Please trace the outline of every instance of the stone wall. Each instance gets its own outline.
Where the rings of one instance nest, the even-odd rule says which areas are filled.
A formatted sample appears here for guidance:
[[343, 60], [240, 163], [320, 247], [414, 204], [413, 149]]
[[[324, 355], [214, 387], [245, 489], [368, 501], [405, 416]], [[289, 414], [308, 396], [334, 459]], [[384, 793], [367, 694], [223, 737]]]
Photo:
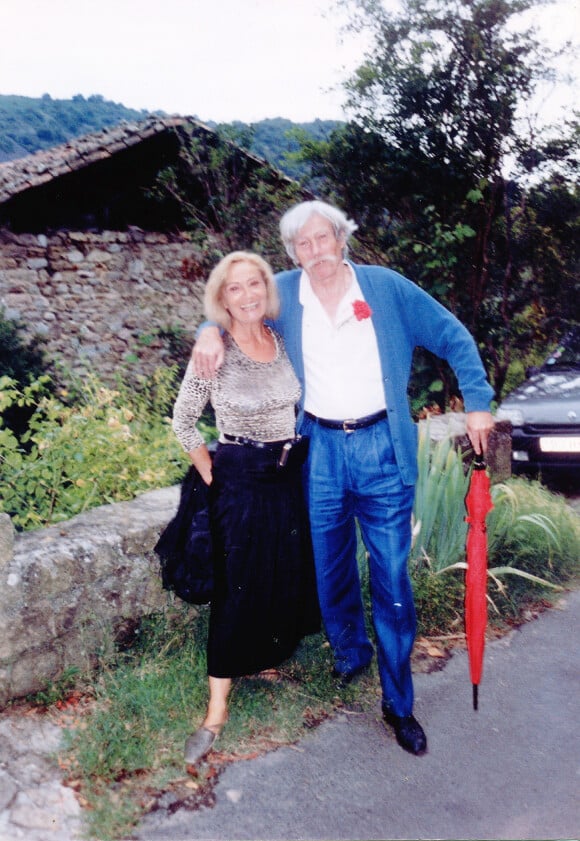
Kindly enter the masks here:
[[202, 300], [205, 278], [200, 268], [197, 278], [190, 268], [194, 264], [194, 248], [186, 234], [147, 233], [136, 227], [126, 231], [79, 232], [60, 231], [51, 235], [19, 234], [0, 229], [0, 307], [6, 318], [22, 320], [29, 335], [39, 335], [45, 339], [47, 356], [53, 360], [61, 360], [76, 374], [92, 368], [107, 380], [128, 358], [139, 373], [148, 374], [164, 361], [167, 351], [155, 335], [156, 330], [179, 326], [192, 336], [202, 317]]
[[95, 665], [99, 652], [110, 649], [123, 626], [133, 627], [140, 617], [163, 609], [173, 597], [161, 588], [158, 559], [152, 550], [161, 531], [174, 514], [178, 503], [179, 487], [145, 493], [131, 502], [118, 503], [97, 508], [57, 525], [28, 533], [15, 534], [9, 516], [0, 512], [0, 710], [11, 700], [45, 689], [71, 666], [86, 670]]
[[[132, 501], [99, 507], [55, 526], [15, 535], [9, 515], [0, 513], [0, 709], [13, 699], [43, 690], [71, 666], [86, 670], [94, 665], [100, 651], [111, 647], [123, 626], [131, 627], [144, 615], [164, 609], [172, 597], [161, 588], [158, 561], [153, 549], [160, 533], [176, 510], [180, 490], [176, 487], [145, 493]], [[509, 426], [499, 424], [490, 442], [489, 465], [494, 481], [509, 476]], [[454, 437], [458, 446], [467, 445], [464, 438], [465, 416], [457, 415], [438, 417], [431, 427], [432, 438]]]
[[[112, 639], [119, 627], [167, 604], [167, 595], [160, 586], [157, 559], [151, 552], [159, 533], [176, 508], [178, 491], [174, 488], [145, 494], [133, 502], [101, 507], [53, 527], [16, 536], [6, 514], [0, 514], [0, 708], [13, 698], [42, 690], [71, 666], [86, 668]], [[179, 326], [191, 335], [202, 317], [203, 274], [190, 271], [196, 254], [186, 234], [147, 233], [134, 227], [126, 232], [104, 231], [100, 233], [63, 231], [49, 235], [17, 234], [0, 229], [0, 307], [5, 317], [22, 321], [29, 336], [41, 335], [48, 359], [62, 362], [77, 375], [91, 369], [107, 380], [126, 362], [135, 373], [148, 374], [165, 361], [167, 350], [155, 337], [155, 330]]]

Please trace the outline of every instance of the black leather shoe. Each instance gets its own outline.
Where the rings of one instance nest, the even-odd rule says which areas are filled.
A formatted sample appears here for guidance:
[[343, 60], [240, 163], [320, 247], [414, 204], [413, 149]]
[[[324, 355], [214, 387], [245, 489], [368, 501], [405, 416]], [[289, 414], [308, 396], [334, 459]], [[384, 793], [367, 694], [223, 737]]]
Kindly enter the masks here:
[[340, 688], [344, 688], [357, 680], [370, 666], [370, 662], [350, 671], [344, 672], [340, 672], [334, 667], [332, 671], [332, 676], [337, 682]]
[[398, 744], [407, 751], [415, 755], [420, 755], [426, 752], [427, 746], [426, 736], [423, 729], [413, 715], [406, 716], [402, 717], [396, 716], [387, 710], [383, 709], [383, 717], [386, 723], [393, 727]]

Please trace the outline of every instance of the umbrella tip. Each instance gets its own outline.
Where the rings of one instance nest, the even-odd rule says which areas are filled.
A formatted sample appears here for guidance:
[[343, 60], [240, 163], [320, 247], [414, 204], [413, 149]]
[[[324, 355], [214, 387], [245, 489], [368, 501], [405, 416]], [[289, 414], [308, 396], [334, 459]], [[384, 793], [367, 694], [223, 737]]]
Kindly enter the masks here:
[[472, 685], [473, 693], [473, 708], [476, 712], [478, 709], [478, 687], [477, 683]]

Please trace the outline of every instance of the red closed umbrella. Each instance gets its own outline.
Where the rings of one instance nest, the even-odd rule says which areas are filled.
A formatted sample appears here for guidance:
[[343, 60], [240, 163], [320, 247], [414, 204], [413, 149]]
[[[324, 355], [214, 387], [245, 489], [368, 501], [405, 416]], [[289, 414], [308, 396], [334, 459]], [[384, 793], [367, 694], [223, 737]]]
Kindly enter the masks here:
[[478, 710], [478, 687], [481, 680], [487, 620], [487, 549], [486, 516], [493, 507], [490, 490], [490, 481], [482, 455], [475, 455], [469, 489], [465, 499], [467, 514], [468, 531], [466, 543], [467, 569], [465, 579], [465, 629], [467, 640], [471, 681], [473, 686], [473, 709]]

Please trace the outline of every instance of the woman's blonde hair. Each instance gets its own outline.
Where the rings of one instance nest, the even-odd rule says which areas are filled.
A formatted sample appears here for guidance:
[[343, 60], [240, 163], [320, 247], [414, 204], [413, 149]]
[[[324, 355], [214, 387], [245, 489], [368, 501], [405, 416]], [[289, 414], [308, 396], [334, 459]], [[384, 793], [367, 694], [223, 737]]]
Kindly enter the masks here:
[[280, 307], [278, 292], [271, 267], [262, 257], [255, 253], [242, 251], [235, 251], [223, 257], [210, 273], [204, 292], [204, 311], [207, 318], [227, 330], [231, 329], [232, 320], [230, 315], [223, 303], [223, 288], [227, 280], [229, 271], [233, 265], [246, 262], [251, 264], [257, 268], [265, 282], [267, 291], [267, 297], [265, 317], [274, 319], [278, 316]]

